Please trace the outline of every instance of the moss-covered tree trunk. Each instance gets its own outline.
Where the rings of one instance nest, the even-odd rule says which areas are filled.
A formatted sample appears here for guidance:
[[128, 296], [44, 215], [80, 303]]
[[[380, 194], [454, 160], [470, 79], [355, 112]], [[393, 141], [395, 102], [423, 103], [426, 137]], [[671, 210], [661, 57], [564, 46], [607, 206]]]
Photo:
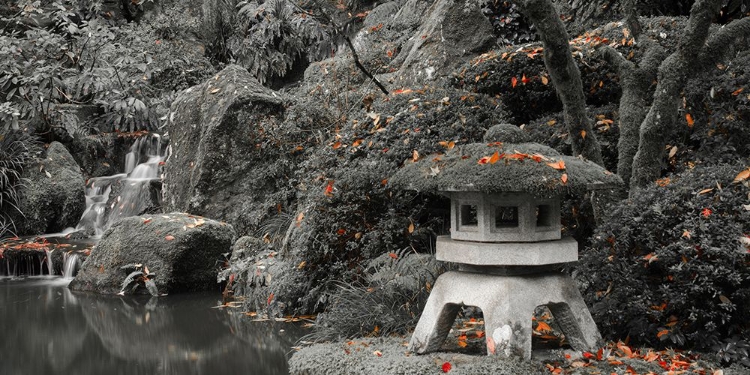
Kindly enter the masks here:
[[715, 62], [724, 57], [731, 48], [726, 47], [737, 37], [750, 34], [750, 21], [746, 18], [731, 23], [718, 31], [707, 41], [712, 18], [718, 13], [722, 0], [699, 0], [694, 3], [688, 24], [678, 44], [677, 50], [665, 59], [659, 68], [657, 76], [658, 82], [651, 107], [640, 127], [639, 146], [633, 161], [632, 174], [630, 181], [631, 195], [636, 188], [644, 186], [660, 177], [664, 155], [665, 135], [676, 123], [681, 92], [688, 80]]
[[639, 146], [639, 129], [648, 111], [651, 100], [648, 96], [649, 87], [656, 78], [659, 65], [666, 56], [666, 52], [662, 47], [646, 38], [641, 37], [642, 27], [637, 17], [634, 0], [625, 0], [623, 6], [627, 25], [631, 35], [646, 52], [639, 63], [635, 63], [627, 59], [614, 49], [604, 44], [599, 47], [600, 52], [607, 62], [615, 68], [619, 74], [622, 93], [619, 105], [619, 124], [620, 134], [618, 142], [618, 157], [617, 174], [626, 182], [630, 180], [633, 160]]
[[603, 166], [600, 144], [592, 130], [592, 121], [586, 110], [585, 96], [579, 70], [572, 57], [569, 45], [569, 37], [565, 27], [550, 0], [515, 0], [523, 12], [533, 23], [544, 46], [544, 61], [558, 95], [564, 106], [564, 119], [571, 141], [573, 152]]

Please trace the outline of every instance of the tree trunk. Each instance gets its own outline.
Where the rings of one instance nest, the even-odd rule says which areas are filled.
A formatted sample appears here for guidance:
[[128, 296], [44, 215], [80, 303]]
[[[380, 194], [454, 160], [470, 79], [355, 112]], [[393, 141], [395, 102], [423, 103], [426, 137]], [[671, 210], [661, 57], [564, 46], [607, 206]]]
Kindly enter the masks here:
[[571, 141], [573, 151], [575, 155], [579, 155], [598, 164], [603, 165], [600, 145], [592, 129], [592, 122], [586, 111], [585, 96], [579, 70], [572, 57], [569, 45], [569, 37], [565, 28], [550, 0], [515, 0], [524, 14], [532, 21], [544, 45], [544, 61], [558, 95], [564, 106], [564, 119]]
[[659, 67], [658, 80], [653, 102], [649, 111], [640, 127], [640, 138], [638, 151], [634, 157], [630, 182], [631, 196], [636, 189], [656, 180], [661, 174], [661, 167], [664, 157], [665, 134], [676, 122], [680, 100], [680, 94], [688, 80], [724, 57], [730, 49], [726, 46], [739, 36], [750, 35], [750, 21], [746, 18], [731, 23], [721, 29], [706, 42], [713, 15], [718, 13], [721, 4], [721, 0], [699, 0], [694, 3], [688, 24], [675, 52], [670, 55]]

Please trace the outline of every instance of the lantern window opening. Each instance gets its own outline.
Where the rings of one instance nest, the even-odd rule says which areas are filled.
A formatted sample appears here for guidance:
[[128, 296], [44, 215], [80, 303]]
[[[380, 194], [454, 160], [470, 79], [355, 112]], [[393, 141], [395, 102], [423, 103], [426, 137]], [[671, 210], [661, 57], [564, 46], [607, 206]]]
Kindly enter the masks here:
[[519, 218], [518, 211], [519, 211], [517, 206], [495, 206], [494, 210], [495, 228], [517, 228], [519, 225]]
[[479, 223], [479, 219], [478, 204], [461, 204], [459, 218], [461, 227], [477, 227]]
[[545, 227], [550, 227], [554, 225], [555, 216], [553, 210], [553, 206], [544, 204], [536, 206], [536, 228]]

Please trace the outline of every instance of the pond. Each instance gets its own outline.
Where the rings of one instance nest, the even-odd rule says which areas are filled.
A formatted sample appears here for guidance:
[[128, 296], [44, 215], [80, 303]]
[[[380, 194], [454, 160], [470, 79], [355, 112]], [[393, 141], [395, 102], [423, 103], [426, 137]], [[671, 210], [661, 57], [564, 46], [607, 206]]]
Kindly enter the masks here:
[[119, 374], [288, 374], [287, 360], [297, 339], [304, 334], [304, 329], [297, 324], [281, 322], [253, 322], [238, 309], [216, 308], [222, 303], [219, 292], [175, 295], [161, 297], [135, 296], [106, 296], [69, 291], [67, 285], [72, 279], [58, 276], [39, 276], [35, 277], [0, 277], [0, 373], [5, 375], [38, 374]]

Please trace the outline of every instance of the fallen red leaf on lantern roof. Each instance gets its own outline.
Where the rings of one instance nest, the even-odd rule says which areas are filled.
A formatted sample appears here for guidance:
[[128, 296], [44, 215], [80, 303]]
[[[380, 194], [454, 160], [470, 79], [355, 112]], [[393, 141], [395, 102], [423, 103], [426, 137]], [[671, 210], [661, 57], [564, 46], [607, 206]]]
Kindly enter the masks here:
[[547, 163], [547, 165], [557, 170], [565, 170], [566, 166], [565, 165], [564, 160], [559, 160], [556, 162]]
[[491, 164], [495, 164], [501, 157], [500, 155], [497, 151], [490, 157], [489, 162]]
[[520, 153], [516, 153], [518, 152], [511, 154], [509, 154], [505, 155], [505, 158], [508, 159], [513, 159], [521, 161], [530, 156], [528, 154]]
[[512, 88], [515, 88], [517, 86], [518, 80], [514, 75], [511, 80]]

